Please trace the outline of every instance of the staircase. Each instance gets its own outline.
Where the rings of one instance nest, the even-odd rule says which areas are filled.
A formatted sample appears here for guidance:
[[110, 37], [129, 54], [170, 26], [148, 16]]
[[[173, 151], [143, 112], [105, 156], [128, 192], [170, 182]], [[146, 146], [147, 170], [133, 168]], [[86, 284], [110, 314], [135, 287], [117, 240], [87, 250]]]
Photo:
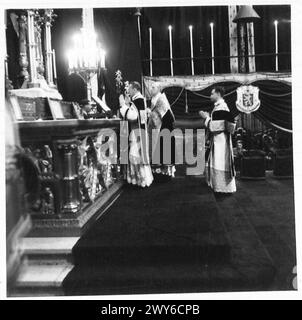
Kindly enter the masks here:
[[62, 283], [64, 279], [73, 267], [72, 249], [73, 247], [79, 239], [78, 237], [62, 237], [36, 238], [26, 237], [21, 240], [21, 250], [23, 254], [23, 259], [19, 271], [15, 280], [15, 284], [9, 295], [14, 296], [38, 296], [63, 295], [62, 287]]

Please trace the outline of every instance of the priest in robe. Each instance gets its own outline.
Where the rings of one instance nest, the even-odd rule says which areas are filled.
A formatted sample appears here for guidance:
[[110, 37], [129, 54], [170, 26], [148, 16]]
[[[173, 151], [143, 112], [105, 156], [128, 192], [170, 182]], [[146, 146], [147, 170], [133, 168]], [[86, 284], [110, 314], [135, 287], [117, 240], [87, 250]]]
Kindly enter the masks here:
[[204, 120], [205, 126], [207, 129], [210, 142], [208, 152], [206, 152], [206, 158], [205, 175], [208, 186], [212, 188], [215, 193], [229, 194], [236, 192], [235, 171], [233, 152], [231, 135], [235, 132], [235, 121], [226, 103], [223, 98], [224, 90], [222, 87], [215, 87], [211, 93], [211, 101], [214, 102], [214, 107], [210, 115], [203, 111], [198, 112]]
[[131, 101], [127, 101], [128, 97], [121, 94], [119, 98], [120, 106], [120, 113], [123, 119], [128, 121], [129, 127], [129, 156], [128, 163], [126, 167], [126, 179], [128, 183], [141, 187], [149, 187], [153, 181], [153, 177], [150, 164], [148, 150], [148, 137], [145, 128], [147, 121], [147, 116], [146, 103], [145, 99], [141, 93], [141, 85], [137, 82], [130, 82], [128, 89], [128, 93]]
[[[152, 170], [155, 180], [159, 182], [169, 181], [175, 174], [175, 137], [171, 135], [171, 145], [167, 148], [164, 144], [164, 139], [160, 134], [165, 129], [171, 132], [174, 130], [174, 126], [175, 118], [170, 106], [170, 104], [165, 94], [161, 92], [160, 85], [156, 82], [154, 82], [151, 87], [150, 92], [151, 96], [152, 96], [148, 122], [148, 133], [150, 141], [149, 145], [150, 151], [150, 158], [152, 158]], [[164, 153], [168, 151], [171, 152], [170, 158], [170, 162], [166, 164]], [[154, 164], [154, 152], [159, 152], [159, 161]]]

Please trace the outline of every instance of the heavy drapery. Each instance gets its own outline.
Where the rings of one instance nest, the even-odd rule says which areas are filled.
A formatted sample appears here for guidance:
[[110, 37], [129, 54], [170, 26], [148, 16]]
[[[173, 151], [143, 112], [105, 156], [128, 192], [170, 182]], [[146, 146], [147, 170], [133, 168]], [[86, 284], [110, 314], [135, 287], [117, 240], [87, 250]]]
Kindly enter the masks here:
[[[225, 89], [225, 100], [233, 116], [237, 116], [239, 112], [236, 106], [237, 95], [236, 90], [242, 84], [234, 81], [222, 82], [212, 84], [200, 91], [188, 90], [182, 87], [166, 87], [164, 90], [171, 105], [171, 107], [177, 119], [183, 119], [194, 120], [199, 118], [198, 112], [199, 110], [210, 111], [212, 107], [210, 99], [210, 95], [212, 88], [216, 85], [222, 85]], [[284, 131], [292, 131], [292, 90], [290, 82], [279, 81], [275, 80], [257, 80], [249, 83], [259, 88], [259, 96], [261, 103], [260, 108], [254, 113], [255, 117], [262, 121], [266, 122]]]

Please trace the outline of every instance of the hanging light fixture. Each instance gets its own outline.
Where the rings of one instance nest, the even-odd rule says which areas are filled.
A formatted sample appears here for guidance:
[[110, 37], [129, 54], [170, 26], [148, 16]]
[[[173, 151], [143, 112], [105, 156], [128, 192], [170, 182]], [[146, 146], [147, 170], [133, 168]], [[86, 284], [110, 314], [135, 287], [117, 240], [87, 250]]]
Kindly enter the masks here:
[[253, 8], [252, 6], [248, 5], [241, 5], [239, 9], [237, 14], [233, 20], [234, 23], [245, 22], [243, 23], [254, 22], [261, 18]]

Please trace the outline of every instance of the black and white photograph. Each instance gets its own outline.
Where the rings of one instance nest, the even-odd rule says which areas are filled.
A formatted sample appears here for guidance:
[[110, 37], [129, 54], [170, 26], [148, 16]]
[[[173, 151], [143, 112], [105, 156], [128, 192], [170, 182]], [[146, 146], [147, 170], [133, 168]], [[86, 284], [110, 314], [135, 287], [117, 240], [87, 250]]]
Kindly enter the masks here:
[[137, 1], [137, 6], [130, 3], [85, 1], [81, 4], [63, 1], [61, 5], [43, 2], [19, 3], [15, 7], [13, 2], [5, 2], [2, 46], [3, 54], [3, 134], [3, 241], [4, 291], [7, 299], [95, 297], [138, 297], [196, 294], [199, 299], [205, 294], [222, 293], [235, 294], [298, 293], [298, 208], [299, 195], [297, 187], [301, 178], [300, 162], [296, 159], [300, 135], [302, 114], [300, 102], [292, 98], [292, 86], [300, 81], [293, 57], [294, 46], [292, 22], [294, 13], [301, 16], [302, 10], [289, 2], [216, 2], [207, 1], [174, 3]]

